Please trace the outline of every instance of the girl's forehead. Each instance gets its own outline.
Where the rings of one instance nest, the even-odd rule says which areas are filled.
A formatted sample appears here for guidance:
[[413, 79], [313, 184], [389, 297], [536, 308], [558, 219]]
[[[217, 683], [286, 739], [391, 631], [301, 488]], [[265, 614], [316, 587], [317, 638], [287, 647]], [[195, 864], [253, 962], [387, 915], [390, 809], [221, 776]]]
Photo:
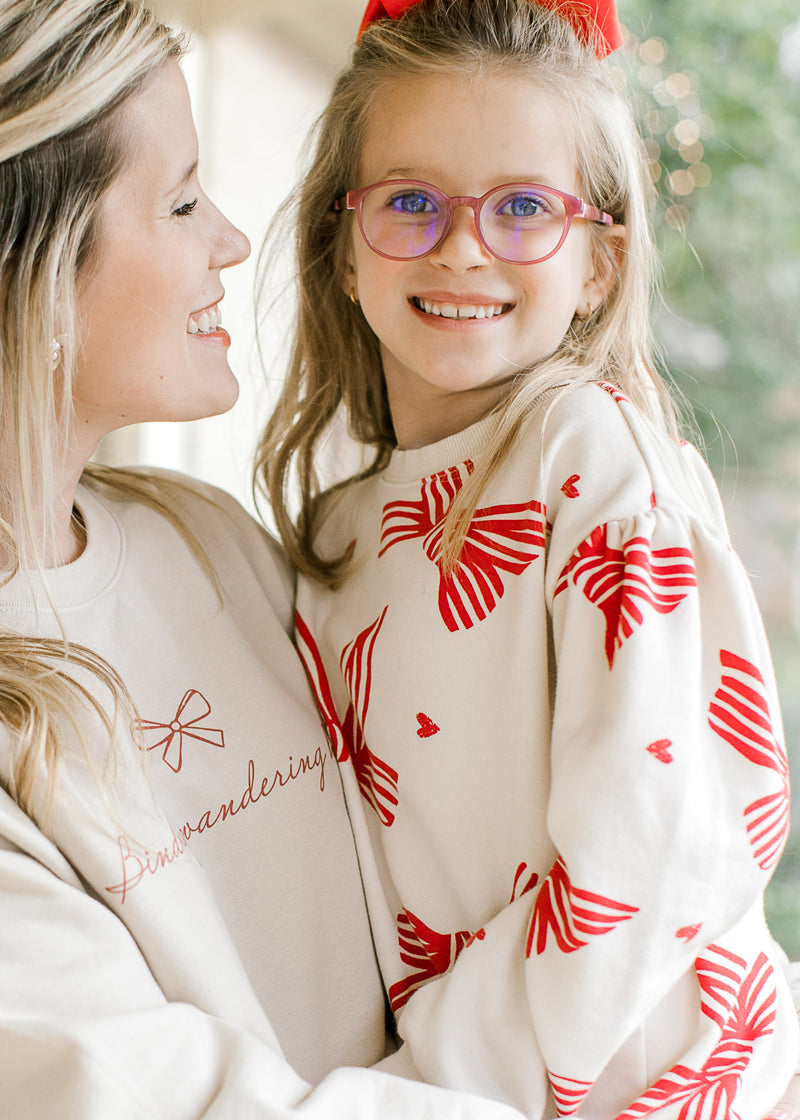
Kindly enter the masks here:
[[487, 100], [503, 100], [510, 97], [532, 97], [546, 95], [554, 101], [558, 99], [543, 79], [521, 69], [504, 68], [488, 65], [481, 65], [463, 69], [450, 68], [408, 73], [398, 73], [387, 77], [377, 91], [376, 101], [380, 103], [399, 95], [407, 96], [411, 90], [419, 95], [419, 100], [428, 103], [434, 108], [444, 108], [452, 103], [454, 99]]
[[[386, 82], [375, 94], [367, 116], [361, 152], [361, 173], [366, 177], [430, 177], [434, 171], [461, 179], [468, 173], [472, 179], [482, 176], [496, 182], [492, 177], [549, 179], [553, 185], [569, 190], [576, 188], [577, 166], [574, 131], [564, 99], [533, 76], [515, 71], [498, 71], [483, 68], [470, 73], [439, 72], [401, 76]], [[467, 191], [466, 183], [460, 182], [456, 189]], [[446, 182], [436, 183], [448, 190]]]

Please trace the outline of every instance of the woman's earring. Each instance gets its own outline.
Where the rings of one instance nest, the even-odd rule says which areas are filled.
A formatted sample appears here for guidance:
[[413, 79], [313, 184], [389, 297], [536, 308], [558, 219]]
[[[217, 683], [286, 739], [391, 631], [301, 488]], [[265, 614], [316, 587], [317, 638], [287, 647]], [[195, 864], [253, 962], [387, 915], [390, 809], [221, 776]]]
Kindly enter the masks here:
[[585, 313], [582, 317], [587, 320], [593, 315], [594, 309], [591, 304], [587, 300]]
[[59, 339], [53, 338], [50, 345], [50, 361], [52, 366], [54, 367], [58, 365], [61, 359], [63, 352], [63, 347]]
[[355, 293], [355, 289], [352, 289], [349, 294], [349, 299], [355, 306], [359, 306], [359, 301]]

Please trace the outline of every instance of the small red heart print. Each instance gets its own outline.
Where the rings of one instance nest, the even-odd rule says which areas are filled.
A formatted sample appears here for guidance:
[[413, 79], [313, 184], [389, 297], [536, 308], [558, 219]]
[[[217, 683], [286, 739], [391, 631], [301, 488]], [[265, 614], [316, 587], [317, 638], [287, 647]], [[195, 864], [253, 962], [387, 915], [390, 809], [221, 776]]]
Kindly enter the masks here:
[[664, 739], [653, 742], [646, 747], [647, 751], [660, 762], [667, 764], [673, 762], [673, 757], [668, 749], [673, 745], [670, 739]]
[[439, 727], [430, 717], [423, 713], [417, 713], [416, 717], [419, 724], [417, 731], [418, 737], [423, 738], [431, 737], [440, 731]]
[[576, 484], [580, 479], [580, 475], [576, 474], [572, 474], [565, 482], [562, 486], [561, 489], [567, 498], [576, 498], [580, 496]]
[[481, 941], [485, 940], [485, 929], [482, 927], [474, 933], [464, 945], [465, 950], [477, 940]]
[[696, 924], [684, 927], [675, 932], [676, 938], [682, 939], [688, 943], [690, 941], [698, 934], [702, 926], [702, 923], [696, 923]]

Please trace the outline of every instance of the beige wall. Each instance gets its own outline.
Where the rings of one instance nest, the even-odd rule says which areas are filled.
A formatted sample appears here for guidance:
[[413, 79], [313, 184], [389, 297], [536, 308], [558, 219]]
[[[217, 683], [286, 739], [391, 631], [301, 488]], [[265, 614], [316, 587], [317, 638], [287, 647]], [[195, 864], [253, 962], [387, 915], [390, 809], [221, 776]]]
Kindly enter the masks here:
[[152, 7], [168, 22], [179, 22], [207, 36], [223, 28], [245, 28], [249, 36], [282, 41], [291, 48], [325, 66], [337, 68], [344, 57], [355, 34], [366, 0], [151, 0]]

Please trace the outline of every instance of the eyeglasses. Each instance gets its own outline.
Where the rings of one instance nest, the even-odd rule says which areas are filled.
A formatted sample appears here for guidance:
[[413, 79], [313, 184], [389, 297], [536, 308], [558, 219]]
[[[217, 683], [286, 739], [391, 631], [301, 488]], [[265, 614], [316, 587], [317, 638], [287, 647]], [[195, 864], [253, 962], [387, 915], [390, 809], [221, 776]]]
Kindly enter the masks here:
[[539, 263], [552, 257], [564, 243], [574, 218], [610, 225], [615, 224], [612, 217], [578, 198], [554, 188], [532, 183], [509, 183], [494, 187], [479, 198], [471, 196], [450, 196], [430, 183], [408, 179], [391, 179], [350, 191], [333, 204], [334, 211], [355, 210], [360, 231], [367, 245], [378, 254], [391, 260], [407, 260], [423, 257], [434, 251], [448, 234], [456, 207], [465, 206], [472, 209], [478, 238], [489, 253], [504, 262], [519, 264]]

